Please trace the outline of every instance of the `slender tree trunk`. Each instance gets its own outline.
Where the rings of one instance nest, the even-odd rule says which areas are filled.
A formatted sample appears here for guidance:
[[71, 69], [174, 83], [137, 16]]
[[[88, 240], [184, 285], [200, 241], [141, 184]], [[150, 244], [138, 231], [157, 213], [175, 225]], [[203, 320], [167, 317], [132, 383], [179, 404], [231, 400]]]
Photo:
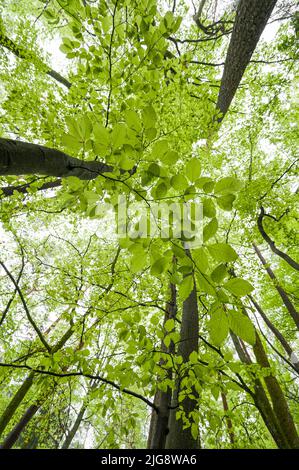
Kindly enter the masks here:
[[[183, 358], [182, 368], [189, 360], [190, 354], [194, 351], [198, 352], [199, 321], [198, 316], [198, 310], [196, 286], [194, 278], [194, 286], [189, 296], [183, 303], [183, 309], [181, 325], [180, 341], [177, 354]], [[172, 405], [173, 408], [170, 413], [169, 422], [169, 431], [166, 442], [166, 448], [171, 449], [194, 449], [198, 448], [198, 441], [194, 439], [191, 433], [191, 426], [183, 430], [184, 422], [181, 418], [176, 420], [176, 414], [179, 404], [180, 382], [183, 377], [178, 376], [176, 383], [176, 387], [173, 394]], [[186, 417], [192, 419], [191, 414], [196, 411], [198, 404], [198, 400], [187, 396], [180, 404]], [[194, 389], [193, 394], [197, 397], [197, 393]]]
[[10, 402], [5, 409], [0, 419], [0, 437], [7, 426], [8, 425], [16, 410], [33, 384], [34, 376], [35, 376], [34, 372], [31, 372], [13, 397]]
[[86, 412], [87, 405], [84, 403], [81, 408], [73, 425], [66, 437], [64, 442], [63, 443], [61, 448], [64, 449], [68, 449], [70, 446], [74, 437], [78, 430], [84, 416], [85, 410]]
[[0, 449], [11, 449], [19, 437], [22, 431], [27, 425], [28, 423], [36, 413], [40, 407], [39, 403], [29, 406], [25, 413], [23, 415], [21, 419], [8, 435], [2, 445], [0, 445]]
[[35, 64], [37, 63], [45, 69], [45, 73], [50, 76], [63, 85], [68, 89], [71, 87], [71, 83], [64, 77], [57, 72], [51, 69], [43, 63], [29, 51], [16, 44], [1, 31], [0, 34], [0, 44], [11, 52], [18, 57], [29, 60], [31, 63]]
[[[254, 402], [261, 415], [266, 427], [271, 435], [278, 448], [285, 449], [290, 447], [281, 429], [278, 421], [271, 404], [268, 398], [263, 385], [260, 379], [255, 378], [254, 383], [254, 397], [253, 395]], [[239, 338], [231, 331], [231, 337], [235, 346], [238, 355], [240, 360], [245, 364], [251, 365], [252, 361], [248, 352], [245, 346], [241, 344]]]
[[265, 268], [269, 276], [272, 280], [274, 285], [282, 300], [289, 313], [294, 321], [298, 329], [299, 329], [299, 315], [284, 289], [280, 286], [274, 273], [271, 268], [267, 263], [265, 259], [256, 244], [253, 244], [253, 247], [258, 257]]
[[231, 445], [234, 446], [235, 442], [235, 437], [233, 428], [233, 424], [231, 419], [228, 413], [229, 413], [229, 408], [228, 404], [227, 397], [224, 391], [222, 389], [221, 393], [221, 397], [223, 406], [223, 409], [225, 414], [225, 418], [227, 426], [228, 433]]
[[[9, 434], [5, 439], [1, 447], [0, 448], [11, 448], [20, 436], [30, 420], [32, 419], [35, 414], [47, 399], [48, 397], [47, 391], [42, 391], [39, 396], [35, 401], [33, 405], [30, 405], [23, 415], [19, 422], [18, 422]], [[82, 349], [84, 345], [84, 342], [80, 342], [76, 350]], [[73, 326], [71, 326], [67, 333], [71, 330], [71, 334], [67, 337], [70, 337], [73, 332]], [[64, 367], [63, 372], [67, 371], [68, 367]], [[66, 333], [63, 338], [67, 341], [66, 337], [67, 335]], [[61, 339], [56, 346], [61, 344]], [[60, 345], [59, 350], [61, 346]]]
[[[157, 390], [155, 397], [154, 402], [158, 407], [158, 413], [154, 410], [152, 410], [150, 427], [149, 431], [147, 447], [151, 449], [161, 449], [165, 448], [166, 438], [168, 431], [168, 425], [170, 410], [172, 395], [172, 390], [168, 387], [167, 391]], [[177, 310], [176, 299], [176, 286], [170, 283], [170, 300], [167, 304], [164, 320], [164, 325], [168, 319], [175, 319]], [[173, 355], [175, 352], [175, 347], [172, 340], [168, 348], [167, 348], [162, 340], [161, 349], [162, 351]], [[167, 378], [171, 380], [172, 378], [172, 368], [169, 368], [167, 372]], [[162, 365], [164, 361], [162, 361]]]
[[227, 112], [240, 83], [243, 75], [265, 27], [275, 5], [278, 0], [240, 0], [238, 4], [233, 30], [226, 58], [217, 104], [217, 108], [222, 114], [218, 121], [221, 121]]
[[[0, 418], [0, 437], [6, 428], [17, 409], [32, 386], [34, 381], [35, 373], [31, 372], [13, 397], [10, 402], [5, 409]], [[63, 336], [56, 344], [52, 349], [52, 353], [56, 352], [64, 346], [64, 345], [72, 335], [74, 330], [72, 325], [66, 332]]]
[[[294, 421], [289, 409], [287, 401], [278, 381], [274, 375], [270, 373], [264, 379], [267, 388], [271, 399], [274, 412], [278, 420], [281, 429], [290, 447], [295, 449], [299, 448], [299, 438]], [[257, 332], [256, 333], [256, 342], [253, 348], [255, 356], [259, 365], [264, 368], [270, 368], [271, 366], [261, 340]]]
[[293, 357], [296, 357], [294, 352], [292, 348], [283, 335], [273, 324], [268, 317], [261, 307], [251, 295], [248, 295], [249, 298], [253, 304], [258, 313], [259, 313], [266, 324], [275, 336], [282, 346], [289, 357], [295, 370], [299, 373], [299, 362], [293, 361]]
[[258, 228], [260, 233], [272, 251], [273, 252], [280, 257], [285, 261], [293, 268], [298, 271], [299, 271], [299, 263], [298, 263], [286, 253], [285, 253], [276, 247], [275, 243], [269, 236], [266, 232], [263, 225], [263, 220], [265, 216], [265, 212], [263, 207], [261, 206], [259, 215], [257, 221]]

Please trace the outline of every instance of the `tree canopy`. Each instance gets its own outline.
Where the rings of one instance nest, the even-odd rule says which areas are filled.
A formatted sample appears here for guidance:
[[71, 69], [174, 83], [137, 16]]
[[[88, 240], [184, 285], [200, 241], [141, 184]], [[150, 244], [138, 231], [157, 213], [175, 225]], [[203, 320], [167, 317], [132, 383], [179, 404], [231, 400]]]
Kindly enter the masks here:
[[[298, 152], [298, 47], [299, 19], [295, 0], [197, 0], [2, 0], [0, 12], [0, 448], [157, 448], [180, 449], [217, 448], [299, 448], [299, 359]], [[188, 206], [190, 232], [159, 229], [173, 222], [174, 214], [167, 221], [159, 209]], [[153, 219], [159, 230], [159, 237], [146, 230]], [[200, 226], [193, 213], [195, 203], [201, 208]], [[121, 217], [124, 203], [129, 210]]]

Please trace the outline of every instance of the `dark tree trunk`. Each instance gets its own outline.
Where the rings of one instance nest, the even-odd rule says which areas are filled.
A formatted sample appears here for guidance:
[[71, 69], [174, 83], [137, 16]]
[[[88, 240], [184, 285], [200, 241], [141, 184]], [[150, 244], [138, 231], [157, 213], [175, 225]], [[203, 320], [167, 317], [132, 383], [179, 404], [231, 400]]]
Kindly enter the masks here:
[[[161, 449], [165, 448], [166, 439], [168, 431], [168, 425], [172, 395], [172, 390], [168, 387], [167, 391], [157, 390], [155, 397], [154, 402], [158, 407], [158, 414], [154, 409], [152, 412], [147, 447], [151, 449]], [[170, 283], [170, 293], [171, 297], [169, 302], [167, 303], [164, 321], [164, 325], [168, 319], [175, 319], [177, 310], [176, 299], [176, 286]], [[161, 349], [162, 351], [170, 354], [175, 354], [175, 347], [173, 342], [171, 342], [168, 348], [167, 348], [162, 340]], [[170, 368], [167, 372], [167, 378], [172, 379], [172, 369]]]
[[[5, 409], [0, 419], [0, 437], [8, 424], [27, 393], [30, 389], [33, 384], [33, 381], [35, 374], [34, 372], [31, 372], [13, 397], [10, 402]], [[72, 325], [66, 332], [63, 336], [56, 344], [52, 349], [52, 353], [54, 353], [61, 349], [67, 341], [72, 335], [74, 330]]]
[[[273, 410], [270, 402], [268, 398], [263, 385], [260, 379], [255, 378], [254, 383], [254, 394], [253, 396], [254, 402], [261, 415], [266, 427], [271, 435], [278, 448], [283, 449], [289, 448], [289, 445], [281, 429], [276, 416]], [[248, 352], [246, 348], [241, 343], [239, 339], [235, 334], [231, 332], [231, 337], [240, 360], [245, 364], [251, 365], [252, 361]]]
[[6, 427], [9, 423], [16, 410], [20, 404], [31, 387], [32, 386], [35, 374], [31, 372], [20, 387], [7, 406], [4, 411], [0, 419], [0, 436], [1, 436]]
[[40, 407], [40, 405], [39, 404], [30, 405], [19, 421], [8, 435], [4, 441], [2, 445], [0, 445], [0, 449], [11, 449], [19, 437], [23, 430], [27, 425], [28, 423], [36, 413]]
[[226, 58], [217, 104], [217, 108], [222, 114], [218, 121], [221, 121], [227, 112], [239, 85], [246, 68], [256, 47], [262, 33], [272, 12], [277, 0], [240, 0], [237, 7], [237, 11], [232, 34]]
[[272, 280], [274, 286], [278, 292], [284, 304], [295, 323], [298, 329], [299, 329], [299, 314], [296, 310], [293, 304], [290, 300], [287, 294], [284, 289], [280, 286], [274, 273], [269, 265], [261, 253], [257, 245], [253, 244], [253, 247], [256, 253], [262, 264], [265, 268], [269, 276]]
[[231, 445], [234, 446], [235, 442], [235, 437], [233, 428], [233, 424], [231, 419], [228, 413], [229, 413], [229, 408], [226, 393], [225, 395], [224, 391], [221, 391], [221, 397], [223, 406], [223, 410], [224, 410], [227, 427], [229, 437]]
[[48, 148], [40, 145], [7, 139], [0, 138], [0, 176], [13, 175], [42, 175], [58, 177], [64, 177], [75, 176], [82, 180], [90, 180], [95, 179], [99, 174], [112, 172], [113, 168], [109, 165], [96, 161], [85, 161], [70, 156], [58, 150]]
[[293, 268], [298, 271], [299, 271], [299, 263], [298, 263], [286, 253], [285, 253], [277, 248], [274, 241], [272, 240], [266, 232], [263, 225], [263, 220], [265, 216], [265, 212], [263, 207], [260, 208], [260, 213], [257, 220], [257, 223], [259, 231], [263, 238], [274, 253], [283, 259]]
[[87, 407], [86, 404], [83, 404], [72, 427], [67, 435], [65, 440], [63, 443], [61, 448], [64, 449], [68, 449], [70, 446], [74, 437], [78, 430], [83, 418]]
[[[274, 375], [270, 372], [264, 379], [267, 388], [272, 402], [273, 409], [279, 423], [281, 429], [285, 436], [290, 448], [295, 449], [299, 449], [299, 438], [294, 421], [289, 409], [287, 401], [278, 381]], [[255, 356], [259, 365], [264, 368], [271, 368], [265, 349], [259, 336], [256, 332], [256, 342], [253, 349]]]
[[[195, 280], [194, 278], [194, 287], [188, 298], [183, 303], [183, 309], [181, 325], [180, 339], [177, 354], [183, 358], [182, 366], [189, 361], [190, 354], [194, 351], [198, 352], [199, 323], [198, 314], [197, 294]], [[171, 410], [169, 420], [169, 431], [166, 442], [166, 448], [171, 449], [194, 449], [199, 448], [198, 441], [193, 438], [190, 427], [183, 429], [184, 424], [182, 419], [176, 420], [176, 413], [178, 405], [178, 400], [180, 389], [180, 380], [183, 377], [178, 377], [176, 383], [176, 387], [173, 394], [172, 405], [173, 409]], [[199, 400], [186, 397], [180, 404], [187, 418], [189, 417], [191, 412], [196, 412]], [[194, 396], [197, 397], [197, 392], [193, 391]]]
[[294, 353], [292, 348], [287, 341], [283, 335], [274, 325], [267, 316], [266, 314], [261, 307], [251, 295], [247, 296], [249, 297], [254, 306], [258, 313], [259, 313], [266, 324], [275, 336], [282, 346], [288, 355], [292, 362], [294, 368], [299, 374], [299, 362], [293, 362], [292, 360], [292, 356]]

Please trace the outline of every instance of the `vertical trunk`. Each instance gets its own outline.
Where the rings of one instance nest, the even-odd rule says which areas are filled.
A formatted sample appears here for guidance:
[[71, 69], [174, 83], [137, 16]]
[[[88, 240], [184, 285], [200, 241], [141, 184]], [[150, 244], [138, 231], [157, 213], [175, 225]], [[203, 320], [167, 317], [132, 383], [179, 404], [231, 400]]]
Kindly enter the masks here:
[[25, 413], [23, 415], [21, 419], [8, 435], [2, 445], [0, 445], [0, 449], [10, 449], [15, 443], [19, 437], [22, 431], [26, 426], [28, 423], [36, 413], [40, 407], [40, 404], [36, 404], [29, 406]]
[[61, 448], [64, 449], [68, 449], [70, 446], [75, 435], [76, 434], [81, 423], [85, 412], [87, 407], [88, 406], [84, 403], [81, 408], [73, 425], [66, 437], [64, 442], [63, 443]]
[[[183, 303], [183, 309], [181, 325], [181, 335], [177, 354], [183, 358], [182, 367], [189, 359], [190, 354], [194, 351], [198, 352], [198, 344], [199, 328], [198, 311], [196, 285], [194, 280], [194, 286], [189, 296]], [[173, 408], [170, 413], [169, 422], [169, 434], [167, 435], [166, 448], [171, 449], [194, 449], [198, 448], [198, 441], [194, 439], [191, 433], [191, 427], [184, 429], [184, 423], [182, 419], [176, 420], [176, 411], [178, 410], [180, 387], [180, 380], [184, 377], [178, 377], [176, 383], [176, 387], [173, 394], [172, 406]], [[189, 418], [192, 413], [196, 411], [198, 400], [187, 397], [179, 404], [183, 410], [186, 417]], [[194, 390], [192, 395], [197, 396], [197, 392]]]
[[[273, 409], [279, 423], [281, 429], [285, 436], [286, 440], [291, 448], [299, 449], [299, 439], [297, 431], [284, 394], [275, 376], [274, 377], [271, 373], [264, 378], [264, 380], [272, 401]], [[262, 367], [267, 368], [271, 367], [265, 350], [258, 334], [256, 332], [256, 341], [253, 350], [258, 363]]]
[[[25, 396], [30, 389], [33, 384], [35, 373], [31, 372], [13, 397], [0, 418], [0, 436], [1, 436], [9, 423], [12, 417], [23, 400]], [[56, 344], [52, 349], [52, 353], [57, 352], [61, 348], [62, 348], [69, 338], [70, 338], [74, 331], [73, 326], [71, 326], [66, 332], [63, 336]]]
[[[158, 414], [154, 409], [152, 412], [147, 447], [151, 449], [161, 449], [165, 448], [166, 438], [168, 431], [168, 426], [169, 416], [172, 394], [172, 390], [168, 387], [167, 391], [157, 390], [154, 402], [159, 408]], [[170, 283], [170, 300], [167, 304], [164, 320], [164, 325], [168, 319], [175, 319], [177, 310], [176, 301], [176, 286]], [[170, 354], [174, 354], [175, 350], [174, 342], [171, 342], [168, 348], [167, 348], [162, 340], [161, 350]], [[172, 369], [170, 368], [167, 372], [167, 378], [172, 379]]]
[[221, 390], [221, 397], [223, 406], [223, 410], [224, 410], [227, 427], [229, 437], [231, 445], [234, 446], [235, 442], [235, 437], [233, 428], [233, 424], [231, 419], [228, 414], [229, 413], [229, 409], [226, 395], [223, 390], [222, 392]]
[[217, 107], [223, 115], [219, 119], [220, 122], [228, 110], [231, 103], [241, 81], [243, 75], [265, 27], [277, 0], [240, 0], [238, 3], [235, 21], [231, 38], [227, 54], [217, 103]]
[[269, 276], [272, 280], [274, 285], [280, 296], [284, 304], [295, 323], [298, 329], [299, 329], [299, 314], [296, 310], [293, 304], [290, 300], [287, 294], [284, 289], [280, 286], [274, 273], [271, 268], [267, 263], [265, 259], [261, 253], [257, 245], [253, 244], [253, 247], [255, 251], [261, 262], [265, 268]]
[[4, 411], [0, 419], [0, 436], [1, 436], [6, 427], [9, 423], [16, 410], [33, 384], [34, 376], [35, 375], [32, 371], [25, 380], [11, 400], [10, 402]]
[[258, 228], [260, 233], [272, 251], [273, 252], [280, 257], [286, 261], [290, 266], [298, 271], [299, 271], [299, 263], [298, 263], [286, 253], [282, 252], [281, 250], [276, 247], [275, 243], [269, 236], [266, 232], [263, 225], [263, 220], [265, 216], [266, 215], [263, 207], [261, 206], [259, 215], [257, 221]]
[[266, 324], [275, 336], [280, 343], [291, 360], [294, 368], [299, 374], [299, 362], [296, 362], [292, 361], [292, 357], [294, 357], [294, 353], [292, 348], [287, 341], [280, 331], [275, 327], [261, 307], [251, 295], [248, 295], [249, 298], [253, 304], [258, 313], [259, 313]]
[[[276, 416], [273, 410], [270, 402], [268, 398], [263, 385], [260, 379], [256, 378], [254, 382], [254, 402], [261, 415], [262, 418], [267, 428], [278, 448], [284, 449], [289, 447], [286, 439], [281, 429]], [[247, 353], [246, 347], [242, 347], [242, 345], [239, 339], [235, 334], [231, 332], [231, 337], [233, 341], [235, 347], [240, 360], [246, 364], [251, 364], [252, 362], [248, 352]]]

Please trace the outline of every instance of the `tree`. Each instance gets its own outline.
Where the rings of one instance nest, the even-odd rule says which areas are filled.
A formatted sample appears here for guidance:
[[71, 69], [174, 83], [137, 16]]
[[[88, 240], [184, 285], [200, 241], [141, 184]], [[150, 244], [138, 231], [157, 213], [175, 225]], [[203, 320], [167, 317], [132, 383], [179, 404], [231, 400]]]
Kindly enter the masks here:
[[156, 0], [67, 0], [6, 2], [1, 11], [0, 34], [0, 180], [1, 221], [0, 226], [0, 379], [3, 392], [0, 401], [1, 448], [179, 448], [298, 448], [298, 323], [298, 219], [296, 178], [296, 123], [299, 117], [293, 92], [298, 60], [296, 4], [279, 0], [223, 2], [204, 0], [192, 9], [187, 2], [160, 2]]

